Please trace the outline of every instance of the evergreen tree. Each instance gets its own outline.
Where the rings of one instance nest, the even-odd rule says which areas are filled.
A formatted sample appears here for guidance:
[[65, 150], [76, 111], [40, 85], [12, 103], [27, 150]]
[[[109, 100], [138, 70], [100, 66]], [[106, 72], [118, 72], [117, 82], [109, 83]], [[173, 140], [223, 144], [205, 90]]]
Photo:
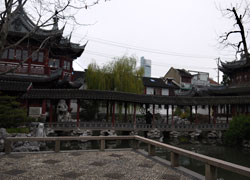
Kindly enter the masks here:
[[14, 97], [9, 96], [5, 95], [1, 95], [3, 96], [0, 96], [0, 127], [4, 127], [7, 128], [12, 127], [16, 127], [24, 124], [31, 121], [33, 119], [29, 117], [27, 117], [26, 110], [25, 108], [22, 108], [20, 103], [16, 101], [16, 98]]

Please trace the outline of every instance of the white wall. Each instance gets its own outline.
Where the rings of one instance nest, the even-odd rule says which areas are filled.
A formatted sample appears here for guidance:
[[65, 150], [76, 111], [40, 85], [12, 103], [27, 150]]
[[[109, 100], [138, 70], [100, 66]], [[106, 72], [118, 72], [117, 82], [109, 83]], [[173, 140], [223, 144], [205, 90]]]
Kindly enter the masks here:
[[169, 93], [169, 89], [164, 89], [166, 88], [162, 89], [162, 95], [167, 95], [168, 97]]
[[152, 94], [153, 96], [154, 92], [154, 88], [150, 87], [146, 87], [146, 94]]

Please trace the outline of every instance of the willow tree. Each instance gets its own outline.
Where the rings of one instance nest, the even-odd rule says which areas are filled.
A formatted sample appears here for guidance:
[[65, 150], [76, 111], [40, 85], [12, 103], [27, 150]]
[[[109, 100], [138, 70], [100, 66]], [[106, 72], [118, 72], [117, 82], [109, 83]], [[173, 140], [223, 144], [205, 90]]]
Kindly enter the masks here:
[[137, 68], [136, 65], [136, 58], [132, 57], [123, 56], [123, 57], [115, 59], [115, 60], [109, 63], [101, 68], [95, 63], [90, 64], [87, 71], [86, 76], [87, 89], [106, 90], [114, 91], [127, 92], [139, 94], [141, 94], [142, 93], [144, 88], [143, 86], [142, 77], [144, 72], [144, 68]]
[[[143, 93], [144, 85], [143, 87], [142, 77], [144, 72], [144, 68], [136, 68], [136, 58], [132, 57], [122, 56], [124, 57], [114, 59], [113, 61], [102, 67], [100, 67], [95, 63], [90, 64], [87, 71], [86, 76], [86, 81], [88, 90], [89, 89], [101, 90], [116, 91], [134, 93], [139, 94]], [[93, 107], [88, 106], [89, 109], [93, 109], [94, 105], [96, 110], [95, 112], [97, 115], [98, 111], [98, 105], [96, 102], [92, 102]], [[119, 112], [119, 120], [122, 116], [122, 104], [118, 104]], [[127, 122], [127, 103], [126, 105], [125, 115], [125, 119]], [[110, 112], [112, 111], [112, 107], [110, 106]], [[108, 113], [107, 118], [108, 120]]]

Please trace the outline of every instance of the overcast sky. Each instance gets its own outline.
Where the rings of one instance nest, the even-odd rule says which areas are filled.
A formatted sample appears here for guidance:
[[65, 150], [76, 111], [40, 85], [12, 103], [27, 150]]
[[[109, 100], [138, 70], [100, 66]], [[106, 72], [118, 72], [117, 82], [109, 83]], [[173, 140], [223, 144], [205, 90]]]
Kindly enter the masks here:
[[[152, 77], [160, 77], [164, 76], [170, 67], [207, 72], [210, 72], [210, 77], [216, 80], [217, 72], [217, 66], [215, 58], [219, 57], [224, 61], [230, 61], [234, 59], [234, 53], [233, 49], [221, 49], [218, 43], [218, 37], [224, 32], [233, 28], [233, 20], [226, 19], [222, 14], [217, 7], [220, 6], [224, 8], [230, 7], [230, 3], [242, 2], [239, 0], [176, 0], [172, 1], [162, 0], [112, 0], [105, 3], [103, 2], [77, 15], [82, 23], [94, 25], [77, 27], [74, 31], [73, 40], [82, 44], [88, 40], [88, 44], [84, 53], [74, 63], [74, 70], [82, 70], [87, 67], [89, 63], [95, 62], [99, 65], [103, 65], [112, 60], [113, 57], [120, 57], [124, 55], [133, 55], [137, 57], [139, 66], [139, 60], [141, 56], [152, 61]], [[66, 31], [70, 31], [70, 25]]]

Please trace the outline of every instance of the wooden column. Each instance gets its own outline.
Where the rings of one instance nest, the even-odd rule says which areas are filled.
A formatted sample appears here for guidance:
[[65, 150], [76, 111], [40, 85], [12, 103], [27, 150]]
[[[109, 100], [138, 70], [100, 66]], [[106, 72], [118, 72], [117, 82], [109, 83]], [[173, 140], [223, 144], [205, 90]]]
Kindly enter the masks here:
[[58, 153], [60, 152], [60, 140], [56, 140], [55, 143], [55, 152]]
[[100, 150], [103, 151], [105, 150], [105, 141], [106, 140], [102, 139], [100, 141]]
[[156, 153], [155, 149], [155, 146], [150, 144], [148, 144], [148, 155], [151, 156], [155, 156], [155, 151]]
[[134, 103], [134, 113], [133, 118], [134, 124], [134, 128], [136, 128], [136, 103]]
[[233, 116], [237, 115], [236, 114], [236, 106], [235, 105], [231, 105], [232, 115]]
[[27, 116], [29, 116], [29, 102], [30, 101], [26, 100], [27, 113]]
[[217, 106], [213, 105], [213, 124], [216, 124], [217, 112]]
[[155, 125], [155, 104], [153, 104], [153, 115], [152, 126], [154, 129]]
[[68, 100], [67, 104], [68, 106], [68, 112], [71, 112], [71, 100]]
[[51, 125], [53, 117], [53, 112], [52, 114], [53, 110], [52, 100], [50, 100], [50, 110], [49, 114], [50, 118], [50, 128], [51, 126]]
[[200, 123], [198, 122], [197, 109], [197, 104], [195, 107], [195, 120], [196, 124]]
[[107, 107], [106, 112], [106, 120], [108, 123], [109, 119], [109, 101], [107, 101], [106, 109]]
[[217, 168], [214, 166], [207, 164], [205, 164], [205, 179], [208, 180], [217, 180]]
[[167, 105], [165, 105], [167, 112], [166, 114], [167, 118], [167, 125], [169, 122], [169, 106]]
[[229, 117], [229, 105], [226, 105], [226, 122], [228, 125]]
[[112, 127], [114, 127], [115, 121], [115, 102], [113, 102], [113, 107], [112, 120]]
[[77, 100], [77, 127], [79, 127], [79, 120], [80, 106], [80, 100]]
[[172, 167], [176, 167], [179, 166], [179, 154], [172, 152], [171, 153], [171, 165]]
[[46, 112], [46, 100], [42, 100], [42, 114], [45, 114]]
[[190, 121], [192, 125], [193, 120], [191, 119], [193, 118], [192, 113], [192, 104], [190, 107]]
[[209, 104], [208, 109], [208, 113], [209, 125], [211, 122], [211, 106]]
[[174, 124], [174, 105], [172, 105], [172, 127]]
[[125, 103], [125, 122], [127, 122], [127, 103]]

